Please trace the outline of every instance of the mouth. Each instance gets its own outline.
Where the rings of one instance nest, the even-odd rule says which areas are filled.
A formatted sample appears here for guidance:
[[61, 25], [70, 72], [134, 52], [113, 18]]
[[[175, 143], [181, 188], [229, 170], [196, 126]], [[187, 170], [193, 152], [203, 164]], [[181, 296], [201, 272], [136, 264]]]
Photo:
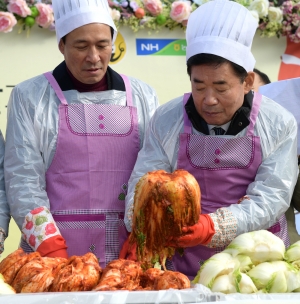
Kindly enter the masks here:
[[101, 69], [102, 68], [89, 68], [84, 70], [87, 74], [88, 75], [93, 76], [97, 76], [99, 73]]
[[205, 115], [210, 116], [215, 116], [221, 113], [219, 112], [205, 112], [204, 111]]

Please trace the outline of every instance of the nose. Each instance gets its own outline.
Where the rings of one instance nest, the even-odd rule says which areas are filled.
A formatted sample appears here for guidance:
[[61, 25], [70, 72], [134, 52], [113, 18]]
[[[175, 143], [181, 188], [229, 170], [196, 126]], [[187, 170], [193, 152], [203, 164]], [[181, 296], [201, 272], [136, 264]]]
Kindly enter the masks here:
[[100, 61], [100, 57], [98, 51], [95, 47], [90, 47], [87, 55], [86, 60], [92, 63], [98, 63], [96, 62]]
[[214, 94], [213, 95], [213, 91], [211, 89], [207, 88], [205, 91], [204, 99], [204, 103], [207, 105], [214, 105], [218, 103], [218, 101]]

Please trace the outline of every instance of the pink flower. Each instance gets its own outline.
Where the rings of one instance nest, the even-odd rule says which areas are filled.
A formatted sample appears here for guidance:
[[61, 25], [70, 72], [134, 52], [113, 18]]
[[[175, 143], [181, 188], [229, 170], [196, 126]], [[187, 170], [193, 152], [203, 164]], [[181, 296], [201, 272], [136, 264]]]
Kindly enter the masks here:
[[47, 235], [54, 234], [57, 230], [54, 224], [52, 223], [50, 223], [46, 225], [45, 230], [45, 235]]
[[29, 240], [29, 244], [33, 247], [35, 247], [36, 241], [36, 237], [34, 235], [30, 235]]
[[188, 19], [190, 14], [192, 10], [191, 3], [190, 1], [176, 1], [172, 3], [170, 14], [171, 19], [172, 19], [177, 22], [180, 23], [183, 21]]
[[163, 9], [162, 4], [160, 0], [143, 0], [144, 6], [147, 11], [152, 15], [155, 16], [159, 15], [162, 11]]
[[8, 11], [12, 13], [16, 14], [24, 18], [25, 17], [29, 15], [31, 15], [31, 11], [27, 4], [25, 0], [10, 0], [8, 5], [7, 6]]
[[0, 10], [0, 32], [8, 33], [8, 32], [12, 31], [12, 28], [16, 25], [17, 21], [15, 17], [12, 13], [6, 12], [1, 12]]
[[43, 3], [38, 3], [35, 5], [39, 12], [39, 14], [36, 19], [37, 24], [42, 27], [47, 28], [54, 22], [54, 18], [53, 11], [51, 6]]

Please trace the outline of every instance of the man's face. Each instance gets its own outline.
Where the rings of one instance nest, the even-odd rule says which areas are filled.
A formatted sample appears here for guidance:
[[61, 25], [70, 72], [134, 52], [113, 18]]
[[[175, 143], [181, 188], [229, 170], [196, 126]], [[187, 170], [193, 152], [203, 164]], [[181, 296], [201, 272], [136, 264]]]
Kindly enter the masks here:
[[193, 66], [191, 70], [191, 78], [192, 94], [197, 111], [208, 124], [215, 125], [222, 125], [230, 121], [237, 110], [242, 106], [244, 99], [244, 95], [248, 93], [252, 87], [254, 76], [254, 72], [249, 72], [248, 75], [242, 84], [241, 81], [234, 73], [233, 69], [229, 63], [224, 63], [218, 66], [207, 65]]
[[105, 74], [111, 57], [112, 49], [112, 44], [111, 31], [109, 26], [101, 23], [91, 23], [78, 28], [69, 33], [66, 37], [65, 43], [60, 39], [59, 48], [65, 59], [66, 65], [76, 79], [85, 84], [93, 84], [99, 82]]

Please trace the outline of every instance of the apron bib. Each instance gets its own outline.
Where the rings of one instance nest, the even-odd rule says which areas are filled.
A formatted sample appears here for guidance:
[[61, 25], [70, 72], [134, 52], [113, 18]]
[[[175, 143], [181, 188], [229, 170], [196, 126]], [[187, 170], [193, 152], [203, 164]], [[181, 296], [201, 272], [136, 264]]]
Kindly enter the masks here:
[[59, 107], [59, 123], [57, 145], [55, 155], [51, 164], [46, 173], [46, 189], [50, 202], [50, 210], [62, 235], [66, 240], [68, 256], [83, 255], [88, 252], [94, 253], [97, 257], [102, 268], [113, 259], [117, 259], [121, 248], [128, 235], [124, 222], [125, 198], [127, 191], [127, 184], [135, 163], [140, 146], [138, 127], [137, 110], [133, 105], [130, 83], [126, 76], [122, 76], [126, 89], [127, 106], [123, 106], [107, 104], [68, 104], [59, 86], [51, 73], [44, 73], [56, 93], [61, 103]]
[[[249, 124], [246, 136], [229, 138], [225, 136], [213, 136], [192, 134], [192, 126], [184, 109], [184, 132], [180, 134], [180, 142], [177, 168], [186, 170], [194, 176], [200, 185], [201, 193], [201, 209], [203, 214], [207, 214], [212, 213], [220, 208], [236, 204], [241, 197], [245, 196], [248, 185], [254, 181], [258, 169], [262, 161], [260, 138], [254, 135], [254, 127], [258, 114], [262, 96], [255, 93], [252, 107]], [[185, 273], [192, 279], [196, 276], [197, 272], [202, 264], [206, 260], [216, 253], [225, 249], [224, 247], [220, 248], [210, 248], [200, 245], [190, 248], [185, 248], [183, 258], [177, 253], [167, 265], [172, 269]], [[268, 230], [272, 232], [284, 240], [286, 247], [289, 243], [285, 216], [283, 215], [277, 223]], [[184, 94], [183, 107], [186, 103], [190, 94]]]

